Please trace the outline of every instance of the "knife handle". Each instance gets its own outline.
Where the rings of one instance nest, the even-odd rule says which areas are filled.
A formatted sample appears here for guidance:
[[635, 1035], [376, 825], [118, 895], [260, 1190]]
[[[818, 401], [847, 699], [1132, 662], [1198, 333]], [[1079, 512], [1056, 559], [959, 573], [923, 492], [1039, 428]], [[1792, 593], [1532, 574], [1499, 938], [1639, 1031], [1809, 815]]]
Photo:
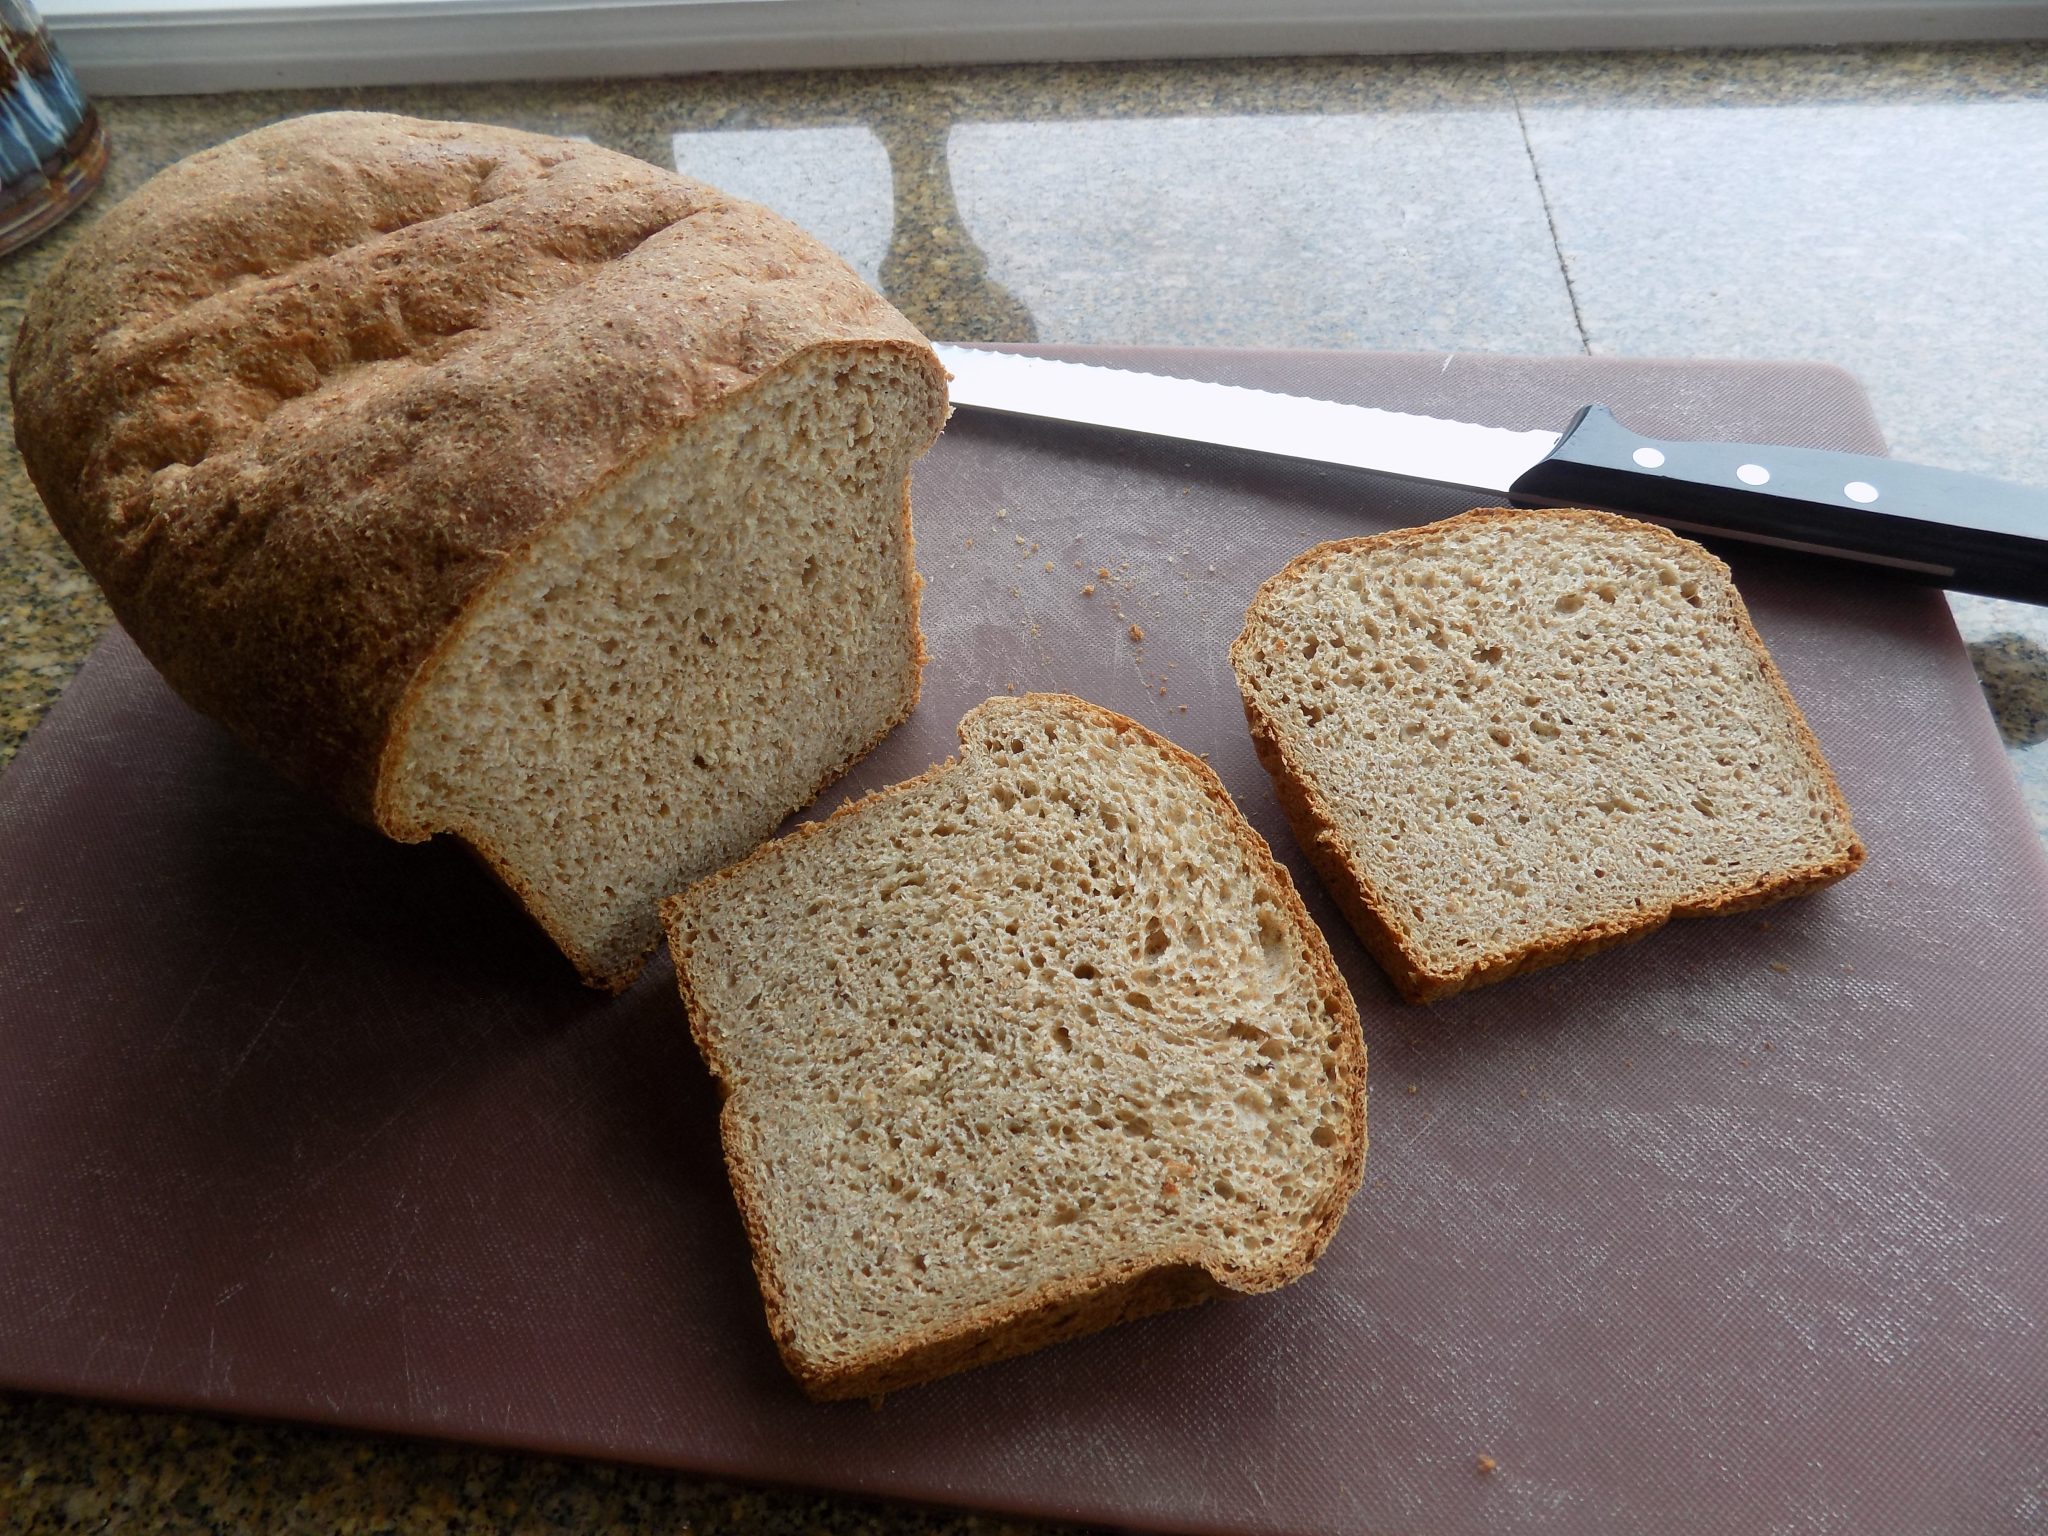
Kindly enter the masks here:
[[1588, 506], [1648, 519], [1686, 532], [1744, 540], [1858, 561], [1943, 587], [2034, 603], [2048, 603], [2048, 493], [1998, 480], [1880, 457], [1808, 448], [1650, 439], [1625, 428], [1604, 405], [1581, 409], [1550, 454], [1515, 480], [1508, 495], [1519, 506]]

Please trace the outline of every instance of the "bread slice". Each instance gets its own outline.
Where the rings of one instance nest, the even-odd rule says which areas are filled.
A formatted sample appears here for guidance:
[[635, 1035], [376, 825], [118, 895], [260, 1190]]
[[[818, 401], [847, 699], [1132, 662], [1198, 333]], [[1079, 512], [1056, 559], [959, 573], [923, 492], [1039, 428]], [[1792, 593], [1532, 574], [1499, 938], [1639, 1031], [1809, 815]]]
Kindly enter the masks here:
[[962, 755], [795, 833], [663, 904], [691, 1029], [724, 1094], [723, 1143], [774, 1336], [790, 1370], [815, 1398], [872, 1395], [1218, 1293], [1267, 1291], [1304, 1275], [1329, 1240], [1360, 1178], [1365, 1150], [1365, 1052], [1356, 1013], [1326, 946], [1282, 869], [1204, 764], [1126, 718], [1062, 695], [990, 699], [961, 722]]
[[592, 985], [623, 987], [659, 941], [656, 900], [755, 845], [912, 708], [922, 659], [907, 494], [909, 469], [945, 418], [946, 375], [922, 336], [827, 249], [779, 217], [645, 162], [588, 144], [481, 125], [337, 112], [275, 123], [169, 167], [98, 222], [31, 302], [11, 371], [17, 441], [50, 513], [139, 645], [180, 694], [300, 782], [402, 841], [450, 832], [470, 844], [521, 898]]
[[1644, 936], [1674, 917], [1738, 912], [1818, 888], [1853, 872], [1865, 855], [1828, 765], [1753, 626], [1725, 565], [1699, 546], [1652, 525], [1592, 511], [1485, 509], [1419, 528], [1317, 546], [1263, 585], [1230, 652], [1250, 730], [1297, 836], [1364, 943], [1408, 999], [1425, 1002]]

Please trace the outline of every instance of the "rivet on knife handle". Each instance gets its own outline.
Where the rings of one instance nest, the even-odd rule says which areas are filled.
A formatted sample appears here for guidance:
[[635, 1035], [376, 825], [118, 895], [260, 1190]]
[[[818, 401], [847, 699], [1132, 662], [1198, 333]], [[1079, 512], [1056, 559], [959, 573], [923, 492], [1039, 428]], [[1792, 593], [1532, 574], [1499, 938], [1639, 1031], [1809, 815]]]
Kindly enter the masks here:
[[1581, 410], [1550, 454], [1515, 479], [1509, 494], [1518, 505], [1591, 506], [1651, 519], [1683, 531], [1717, 535], [1865, 562], [1961, 589], [2041, 604], [2048, 598], [2048, 493], [1984, 477], [1879, 457], [1799, 447], [1648, 439], [1627, 429], [1602, 405]]

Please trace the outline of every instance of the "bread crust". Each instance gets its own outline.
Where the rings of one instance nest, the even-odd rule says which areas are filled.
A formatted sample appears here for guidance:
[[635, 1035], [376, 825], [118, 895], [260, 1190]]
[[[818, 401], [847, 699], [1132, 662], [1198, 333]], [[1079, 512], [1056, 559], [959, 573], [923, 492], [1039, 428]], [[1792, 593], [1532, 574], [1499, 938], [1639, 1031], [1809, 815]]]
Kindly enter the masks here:
[[512, 129], [336, 112], [279, 122], [177, 163], [107, 214], [30, 302], [11, 370], [17, 444], [51, 515], [139, 646], [178, 692], [300, 783], [402, 840], [432, 833], [395, 815], [389, 781], [417, 678], [509, 562], [704, 414], [731, 404], [777, 370], [822, 350], [891, 352], [912, 360], [932, 381], [931, 435], [945, 416], [945, 372], [919, 333], [826, 248], [778, 216], [621, 153]]
[[[1230, 654], [1254, 748], [1299, 843], [1361, 942], [1407, 1001], [1424, 1004], [1646, 937], [1675, 918], [1734, 914], [1802, 895], [1842, 879], [1860, 866], [1867, 852], [1852, 828], [1849, 808], [1816, 739], [1755, 628], [1726, 564], [1706, 549], [1656, 525], [1589, 509], [1483, 508], [1423, 526], [1319, 544], [1295, 558], [1258, 588]], [[1583, 527], [1602, 527], [1669, 542], [1675, 556], [1705, 563], [1726, 583], [1731, 619], [1793, 725], [1800, 752], [1825, 788], [1847, 839], [1830, 857], [1758, 878], [1711, 887], [1698, 896], [1622, 919], [1593, 923], [1545, 942], [1481, 955], [1462, 971], [1431, 969], [1413, 946], [1390, 901], [1373, 888], [1338, 828], [1335, 812], [1295, 753], [1282, 723], [1264, 710], [1250, 681], [1263, 606], [1281, 600], [1294, 579], [1332, 560], [1438, 538], [1449, 528], [1538, 519]]]
[[1222, 1296], [1274, 1290], [1308, 1273], [1335, 1233], [1361, 1181], [1367, 1148], [1366, 1050], [1356, 1006], [1320, 930], [1310, 917], [1284, 865], [1279, 863], [1207, 763], [1130, 718], [1067, 694], [991, 698], [964, 717], [958, 731], [964, 749], [974, 722], [992, 708], [1051, 707], [1151, 747], [1188, 772], [1218, 810], [1254, 870], [1270, 884], [1301, 940], [1331, 1025], [1347, 1131], [1343, 1159], [1299, 1242], [1264, 1266], [1234, 1266], [1190, 1248], [1151, 1264], [1126, 1263], [980, 1311], [944, 1330], [933, 1329], [836, 1368], [821, 1367], [798, 1352], [747, 1146], [747, 1122], [734, 1113], [731, 1084], [695, 980], [693, 909], [756, 862], [776, 858], [783, 843], [819, 835], [843, 817], [938, 781], [962, 765], [964, 756], [951, 757], [922, 774], [842, 806], [821, 822], [808, 823], [663, 902], [661, 912], [691, 1033], [722, 1094], [721, 1133], [729, 1175], [746, 1229], [770, 1327], [785, 1364], [807, 1394], [818, 1400], [874, 1396], [971, 1366], [1012, 1357], [1124, 1321]]

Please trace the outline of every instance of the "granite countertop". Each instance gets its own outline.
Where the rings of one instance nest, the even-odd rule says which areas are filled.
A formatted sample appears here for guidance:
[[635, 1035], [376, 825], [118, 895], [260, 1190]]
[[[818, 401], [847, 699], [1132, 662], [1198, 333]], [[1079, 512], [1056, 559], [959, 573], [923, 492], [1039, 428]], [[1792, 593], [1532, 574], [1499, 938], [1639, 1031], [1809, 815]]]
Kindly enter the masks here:
[[[104, 209], [171, 160], [279, 116], [340, 105], [484, 120], [592, 138], [776, 205], [830, 241], [930, 334], [954, 339], [1810, 358], [1842, 363], [1867, 384], [1896, 453], [2048, 485], [2048, 416], [2036, 378], [2048, 335], [2036, 270], [2048, 231], [2048, 47], [1283, 61], [724, 76], [674, 80], [103, 100], [113, 151], [106, 187], [79, 217], [0, 267], [0, 346], [10, 345], [27, 295]], [[447, 1531], [1021, 1529], [987, 1519], [716, 1484], [652, 1472], [15, 1395], [0, 1397], [0, 1529]], [[110, 621], [103, 601], [55, 535], [11, 450], [0, 459], [0, 763], [12, 755]], [[1960, 596], [1952, 602], [2037, 826], [2048, 837], [2048, 610]]]

